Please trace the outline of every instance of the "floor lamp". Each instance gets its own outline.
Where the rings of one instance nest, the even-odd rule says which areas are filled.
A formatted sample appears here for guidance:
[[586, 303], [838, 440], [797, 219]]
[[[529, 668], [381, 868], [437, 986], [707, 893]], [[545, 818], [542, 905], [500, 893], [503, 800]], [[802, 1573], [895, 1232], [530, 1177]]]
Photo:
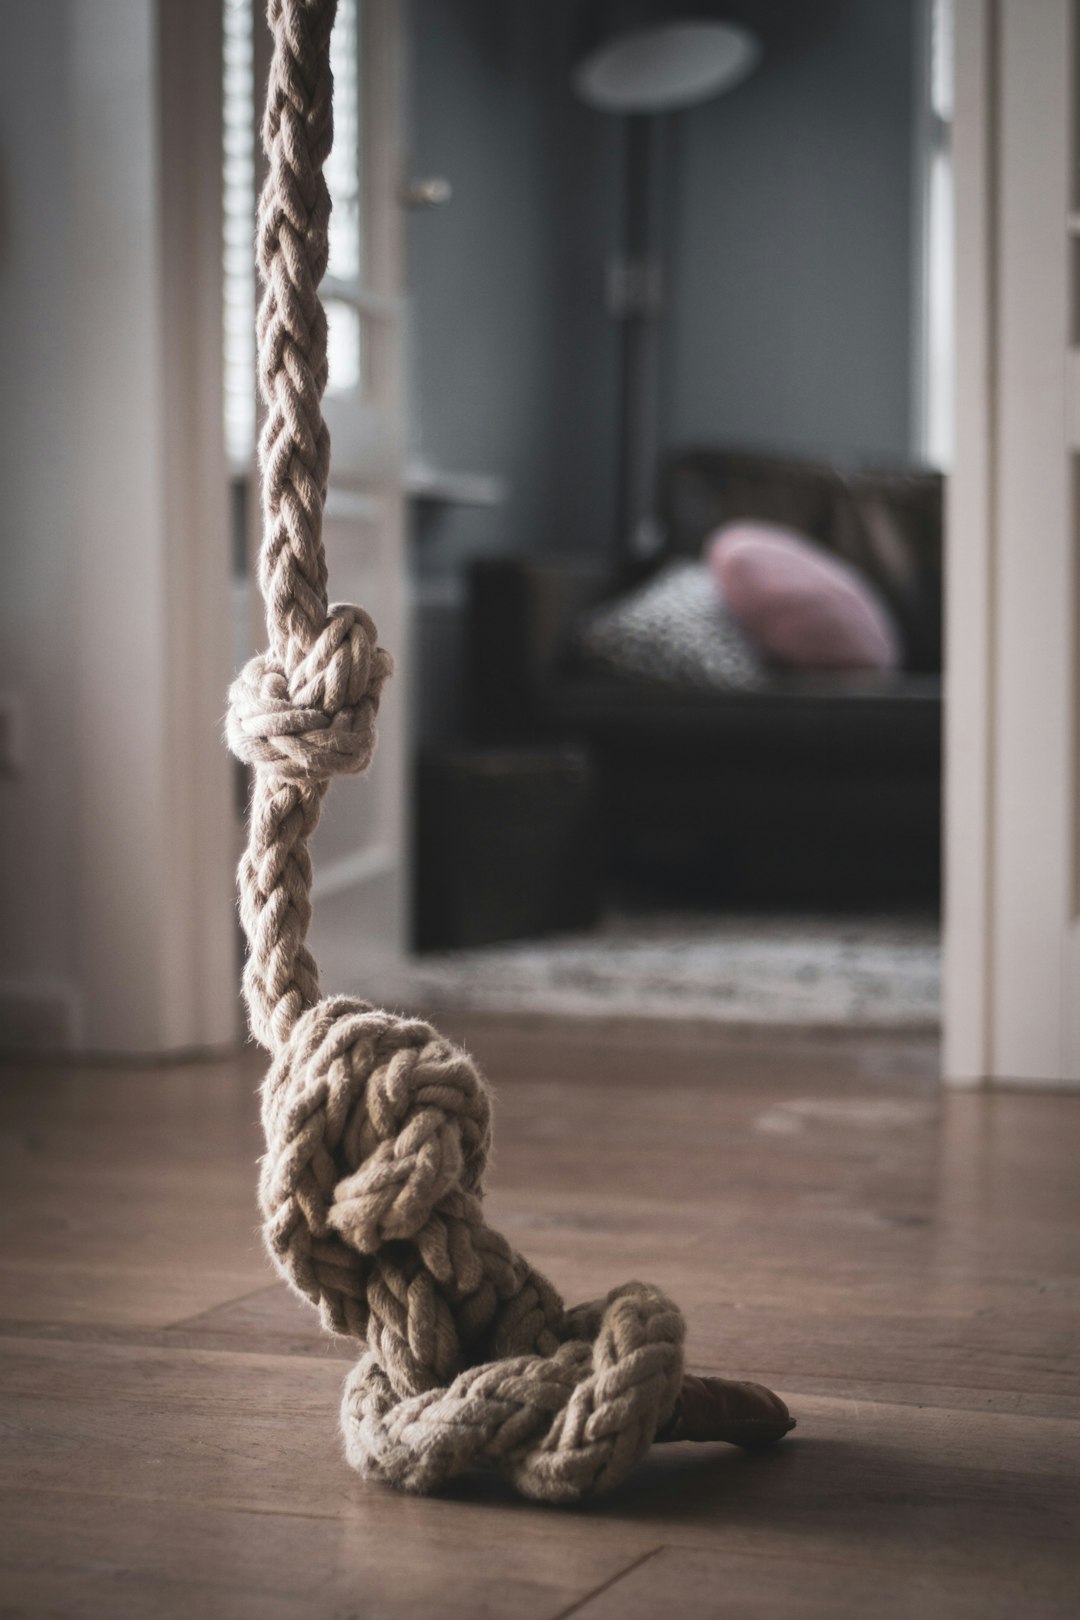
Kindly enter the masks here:
[[621, 254], [610, 267], [608, 305], [621, 324], [621, 365], [615, 545], [619, 570], [628, 574], [653, 547], [653, 497], [658, 454], [658, 407], [661, 322], [664, 298], [662, 217], [667, 126], [672, 114], [732, 89], [752, 72], [760, 57], [759, 38], [748, 29], [723, 18], [713, 7], [659, 0], [609, 0], [584, 6], [573, 74], [574, 89], [590, 107], [623, 117], [625, 132], [625, 198]]

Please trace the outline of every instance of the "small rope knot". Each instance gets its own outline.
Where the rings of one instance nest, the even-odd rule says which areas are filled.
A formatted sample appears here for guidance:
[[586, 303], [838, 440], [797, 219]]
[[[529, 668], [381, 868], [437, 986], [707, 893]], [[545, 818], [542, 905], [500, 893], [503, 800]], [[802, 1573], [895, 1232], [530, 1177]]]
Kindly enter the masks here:
[[334, 603], [314, 644], [289, 675], [272, 651], [258, 655], [248, 662], [230, 689], [227, 734], [230, 748], [241, 760], [279, 779], [307, 785], [337, 776], [366, 770], [375, 748], [377, 711], [382, 687], [392, 671], [392, 657], [377, 644], [377, 631], [371, 618], [360, 607]]

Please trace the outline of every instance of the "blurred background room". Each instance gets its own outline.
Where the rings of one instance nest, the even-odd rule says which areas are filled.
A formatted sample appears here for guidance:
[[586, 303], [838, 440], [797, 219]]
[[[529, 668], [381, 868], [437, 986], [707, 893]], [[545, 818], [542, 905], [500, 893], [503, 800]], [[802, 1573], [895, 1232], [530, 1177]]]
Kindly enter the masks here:
[[813, 1024], [936, 1025], [939, 1009], [942, 486], [950, 419], [949, 16], [947, 4], [746, 4], [689, 17], [672, 5], [420, 3], [409, 10], [407, 296], [406, 564], [410, 603], [410, 749], [416, 790], [411, 942], [423, 954], [388, 992], [441, 1004]]
[[0, 1616], [436, 1620], [716, 1620], [1075, 1620], [1080, 1583], [1076, 1360], [1080, 1209], [1080, 0], [0, 0]]
[[[987, 256], [983, 35], [945, 0], [733, 0], [722, 6], [580, 0], [341, 0], [333, 47], [337, 95], [329, 272], [331, 481], [325, 528], [334, 593], [368, 606], [397, 661], [371, 776], [334, 794], [315, 843], [315, 949], [328, 983], [405, 1005], [681, 1017], [750, 1025], [940, 1027], [943, 773], [952, 776], [947, 940], [963, 1072], [989, 1073], [993, 1002], [1014, 1071], [1031, 1029], [1055, 1028], [1033, 1069], [1068, 1068], [1075, 1034], [1064, 1004], [1075, 932], [1068, 731], [1071, 622], [1041, 639], [1032, 627], [1069, 594], [1070, 451], [1017, 442], [1018, 484], [989, 488], [987, 444], [1013, 420], [990, 404], [987, 322], [1000, 310], [1000, 365], [1015, 331]], [[9, 63], [4, 144], [4, 639], [0, 699], [4, 889], [0, 997], [6, 1045], [161, 1053], [227, 1044], [241, 1036], [233, 884], [249, 784], [220, 742], [229, 677], [259, 643], [255, 215], [268, 32], [257, 0], [146, 8], [107, 1], [17, 9], [21, 65]], [[1024, 174], [1075, 169], [1049, 114], [1041, 147], [1004, 163], [1018, 202], [1001, 242], [1075, 230], [1047, 190], [1031, 223]], [[1024, 308], [1068, 313], [1075, 254], [1043, 286], [1002, 279]], [[1051, 502], [1056, 564], [1033, 573], [1020, 561], [1035, 499]], [[1027, 32], [1011, 59], [1031, 84], [1054, 52]], [[1046, 324], [1046, 411], [1071, 343]], [[1032, 848], [1051, 852], [1034, 887], [1025, 866]], [[945, 573], [954, 617], [945, 672]], [[1032, 712], [1009, 695], [1042, 691]]]

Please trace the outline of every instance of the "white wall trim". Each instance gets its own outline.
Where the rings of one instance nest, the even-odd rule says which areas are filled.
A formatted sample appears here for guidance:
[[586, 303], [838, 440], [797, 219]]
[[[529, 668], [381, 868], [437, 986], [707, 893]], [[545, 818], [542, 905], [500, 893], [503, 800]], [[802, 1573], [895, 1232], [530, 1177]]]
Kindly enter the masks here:
[[929, 461], [929, 311], [928, 304], [930, 241], [929, 201], [927, 178], [931, 154], [931, 114], [930, 71], [932, 56], [932, 16], [934, 0], [914, 0], [915, 25], [914, 32], [915, 53], [912, 134], [912, 270], [911, 445], [913, 458]]
[[956, 63], [954, 129], [956, 309], [955, 358], [957, 380], [954, 461], [947, 488], [946, 549], [944, 841], [944, 1069], [952, 1083], [977, 1084], [990, 1072], [993, 902], [991, 860], [994, 812], [991, 777], [994, 695], [992, 648], [994, 605], [994, 508], [992, 497], [995, 428], [996, 184], [994, 156], [994, 114], [997, 48], [995, 0], [955, 0]]
[[1068, 1052], [1065, 949], [1071, 872], [1069, 706], [1072, 675], [1071, 509], [1065, 409], [1069, 310], [1068, 245], [1070, 110], [1070, 0], [1000, 0], [997, 425], [996, 737], [993, 760], [995, 804], [993, 1074], [1037, 1082], [1080, 1079], [1076, 1053]]
[[957, 211], [957, 457], [949, 500], [947, 558], [945, 1068], [954, 1083], [1080, 1085], [1080, 938], [1077, 885], [1080, 796], [1076, 738], [1080, 613], [1077, 607], [1075, 466], [1080, 444], [1068, 442], [1069, 315], [1080, 289], [1069, 284], [1080, 273], [1070, 243], [1074, 0], [958, 0], [956, 141]]

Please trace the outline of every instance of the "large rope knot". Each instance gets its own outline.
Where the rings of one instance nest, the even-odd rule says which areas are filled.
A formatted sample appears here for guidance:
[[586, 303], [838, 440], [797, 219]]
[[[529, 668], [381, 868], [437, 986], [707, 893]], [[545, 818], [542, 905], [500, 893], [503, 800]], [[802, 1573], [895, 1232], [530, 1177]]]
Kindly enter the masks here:
[[661, 1292], [637, 1282], [567, 1314], [556, 1292], [483, 1220], [482, 1179], [490, 1145], [490, 1098], [473, 1059], [420, 1020], [399, 1017], [349, 997], [323, 999], [300, 1016], [270, 1070], [262, 1095], [266, 1151], [259, 1185], [265, 1236], [276, 1266], [294, 1287], [318, 1304], [328, 1328], [366, 1338], [368, 1349], [346, 1387], [343, 1415], [349, 1459], [363, 1471], [413, 1489], [426, 1489], [484, 1458], [496, 1462], [530, 1495], [561, 1501], [610, 1486], [633, 1466], [675, 1406], [682, 1375], [683, 1318]]
[[[417, 1240], [423, 1250], [425, 1230], [438, 1213], [440, 1224], [479, 1217], [479, 1194], [490, 1141], [490, 1102], [486, 1086], [470, 1057], [420, 1020], [397, 1017], [347, 997], [326, 998], [301, 1016], [272, 1066], [263, 1092], [263, 1119], [267, 1148], [262, 1167], [260, 1198], [268, 1243], [275, 1263], [292, 1284], [319, 1305], [330, 1328], [355, 1333], [358, 1313], [367, 1321], [367, 1302], [361, 1298], [372, 1269], [367, 1260], [393, 1241]], [[446, 1278], [464, 1288], [480, 1284], [471, 1247]]]
[[333, 604], [310, 650], [288, 674], [273, 651], [253, 657], [232, 683], [226, 731], [231, 750], [242, 760], [281, 780], [302, 784], [324, 782], [334, 775], [361, 772], [369, 765], [376, 742], [376, 719], [381, 690], [393, 667], [390, 655], [377, 644], [377, 633], [370, 616], [361, 609], [347, 604]]

